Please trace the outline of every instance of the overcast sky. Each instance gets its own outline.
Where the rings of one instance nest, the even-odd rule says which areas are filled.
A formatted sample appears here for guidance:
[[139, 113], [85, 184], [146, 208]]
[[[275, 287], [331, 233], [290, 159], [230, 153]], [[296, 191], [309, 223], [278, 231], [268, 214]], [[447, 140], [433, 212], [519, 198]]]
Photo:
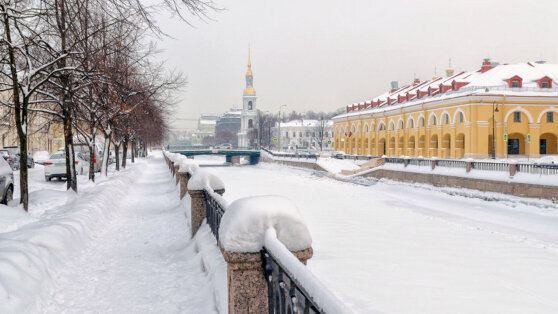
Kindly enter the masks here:
[[[224, 11], [210, 13], [211, 21], [192, 20], [193, 27], [177, 20], [161, 16], [160, 23], [164, 31], [175, 38], [162, 40], [158, 46], [163, 50], [160, 57], [167, 60], [167, 67], [182, 71], [187, 77], [188, 85], [180, 96], [181, 101], [176, 110], [175, 118], [196, 119], [202, 113], [223, 113], [234, 105], [238, 107], [241, 103], [249, 46], [252, 52], [252, 64], [258, 109], [275, 112], [285, 103], [288, 111], [331, 111], [351, 103], [368, 100], [389, 89], [390, 81], [397, 80], [402, 85], [411, 82], [414, 76], [423, 79], [432, 78], [436, 67], [438, 75], [442, 75], [451, 57], [454, 70], [471, 70], [479, 68], [483, 58], [490, 57], [492, 61], [511, 63], [542, 59], [552, 63], [557, 61], [558, 29], [557, 22], [558, 0], [519, 1], [511, 0], [501, 1], [479, 0], [457, 1], [404, 1], [400, 0], [378, 1], [285, 0], [280, 1], [244, 0], [214, 0]], [[182, 129], [194, 125], [186, 120], [177, 120], [171, 123], [173, 127]]]

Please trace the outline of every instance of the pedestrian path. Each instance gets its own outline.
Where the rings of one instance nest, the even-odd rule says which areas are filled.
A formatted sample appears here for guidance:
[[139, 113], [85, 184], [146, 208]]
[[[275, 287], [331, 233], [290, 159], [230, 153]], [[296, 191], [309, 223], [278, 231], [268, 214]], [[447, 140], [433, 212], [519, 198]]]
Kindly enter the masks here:
[[68, 266], [55, 280], [55, 292], [44, 313], [216, 313], [215, 296], [211, 282], [204, 270], [200, 255], [193, 240], [189, 236], [190, 232], [176, 188], [160, 155], [149, 157], [141, 173], [124, 202], [124, 207], [111, 209], [116, 212], [115, 219], [91, 239], [89, 247], [85, 248], [81, 256], [76, 256], [74, 261], [67, 261]]

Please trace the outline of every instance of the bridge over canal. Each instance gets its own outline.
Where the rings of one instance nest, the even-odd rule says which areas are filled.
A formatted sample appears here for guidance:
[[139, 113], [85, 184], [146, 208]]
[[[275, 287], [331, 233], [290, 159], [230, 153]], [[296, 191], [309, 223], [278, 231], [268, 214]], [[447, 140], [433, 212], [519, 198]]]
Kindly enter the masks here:
[[260, 156], [260, 150], [248, 149], [241, 148], [229, 149], [223, 149], [213, 148], [208, 146], [204, 147], [196, 146], [174, 146], [169, 147], [169, 152], [180, 154], [189, 157], [197, 156], [202, 155], [222, 155], [226, 157], [226, 163], [239, 164], [240, 162], [240, 157], [248, 157], [250, 165], [258, 164]]

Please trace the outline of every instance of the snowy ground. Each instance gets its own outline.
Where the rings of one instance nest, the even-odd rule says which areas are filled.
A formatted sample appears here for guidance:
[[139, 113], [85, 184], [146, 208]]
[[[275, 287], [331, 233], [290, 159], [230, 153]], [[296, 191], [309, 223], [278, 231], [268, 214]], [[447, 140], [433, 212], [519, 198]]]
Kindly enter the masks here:
[[424, 185], [413, 185], [388, 181], [366, 181], [361, 185], [336, 181], [319, 173], [272, 164], [263, 163], [257, 166], [217, 168], [213, 169], [225, 181], [226, 189], [225, 197], [229, 202], [245, 196], [276, 194], [287, 196], [297, 204], [308, 224], [313, 238], [314, 257], [308, 263], [309, 268], [356, 313], [367, 313], [375, 311], [390, 313], [558, 313], [558, 207], [550, 202], [461, 189], [442, 189]]
[[223, 308], [227, 297], [222, 293], [226, 281], [224, 263], [209, 231], [204, 229], [192, 240], [184, 211], [188, 200], [179, 201], [178, 192], [160, 154], [134, 164], [125, 171], [91, 183], [81, 184], [79, 194], [64, 191], [64, 182], [45, 182], [39, 168], [33, 170], [31, 176], [32, 210], [29, 215], [17, 207], [1, 207], [0, 222], [18, 216], [17, 224], [0, 226], [0, 313], [214, 313]]

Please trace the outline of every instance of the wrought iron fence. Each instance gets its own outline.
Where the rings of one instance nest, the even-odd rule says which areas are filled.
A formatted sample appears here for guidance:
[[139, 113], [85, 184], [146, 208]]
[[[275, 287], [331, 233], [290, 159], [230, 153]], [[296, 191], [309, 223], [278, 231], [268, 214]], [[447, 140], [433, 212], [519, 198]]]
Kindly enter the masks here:
[[204, 190], [206, 202], [206, 218], [211, 230], [215, 237], [218, 242], [219, 240], [219, 228], [223, 214], [224, 214], [225, 210], [219, 202], [208, 192]]
[[264, 247], [262, 251], [262, 258], [264, 265], [264, 271], [268, 285], [269, 303], [269, 314], [296, 313], [324, 313], [297, 279]]
[[386, 163], [391, 163], [402, 164], [404, 163], [404, 159], [403, 158], [391, 157], [386, 157], [385, 159]]

